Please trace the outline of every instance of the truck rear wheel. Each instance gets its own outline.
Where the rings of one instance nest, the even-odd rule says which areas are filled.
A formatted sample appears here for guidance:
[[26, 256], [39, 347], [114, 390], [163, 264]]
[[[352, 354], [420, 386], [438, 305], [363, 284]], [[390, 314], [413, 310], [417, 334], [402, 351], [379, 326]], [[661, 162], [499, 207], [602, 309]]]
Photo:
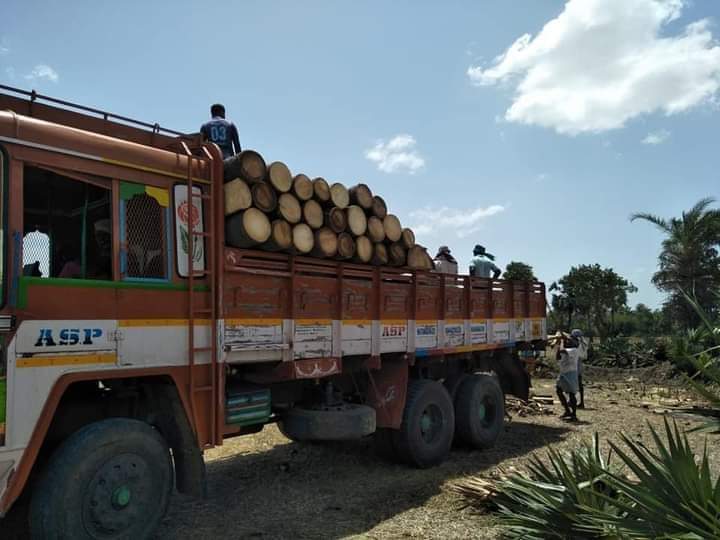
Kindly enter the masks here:
[[504, 398], [502, 390], [496, 378], [490, 375], [478, 374], [466, 378], [459, 387], [455, 399], [455, 434], [458, 441], [462, 444], [479, 449], [485, 449], [493, 447], [502, 430], [504, 419]]
[[34, 491], [30, 506], [30, 528], [32, 538], [43, 539], [70, 538], [74, 539], [149, 538], [166, 512], [173, 483], [173, 470], [168, 446], [159, 432], [147, 423], [127, 418], [112, 418], [90, 424], [71, 435], [52, 455]]
[[439, 464], [448, 456], [453, 440], [455, 419], [452, 401], [445, 387], [436, 381], [426, 380], [416, 380], [410, 382], [401, 426], [399, 430], [393, 433], [393, 446], [399, 457], [405, 462], [420, 468], [426, 468]]

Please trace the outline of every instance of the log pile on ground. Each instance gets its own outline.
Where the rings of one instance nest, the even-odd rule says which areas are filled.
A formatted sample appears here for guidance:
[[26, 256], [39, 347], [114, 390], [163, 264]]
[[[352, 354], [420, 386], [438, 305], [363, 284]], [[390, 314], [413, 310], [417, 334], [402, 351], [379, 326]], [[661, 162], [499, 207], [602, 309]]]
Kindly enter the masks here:
[[357, 263], [431, 270], [435, 267], [425, 248], [415, 243], [415, 235], [411, 229], [402, 227], [400, 220], [388, 210], [385, 200], [372, 192], [366, 184], [360, 183], [349, 188], [338, 182], [331, 183], [320, 177], [312, 179], [303, 172], [293, 175], [287, 165], [277, 160], [268, 165], [260, 154], [251, 150], [246, 150], [224, 161], [224, 175], [226, 243], [233, 247], [306, 255], [319, 258], [351, 261]]

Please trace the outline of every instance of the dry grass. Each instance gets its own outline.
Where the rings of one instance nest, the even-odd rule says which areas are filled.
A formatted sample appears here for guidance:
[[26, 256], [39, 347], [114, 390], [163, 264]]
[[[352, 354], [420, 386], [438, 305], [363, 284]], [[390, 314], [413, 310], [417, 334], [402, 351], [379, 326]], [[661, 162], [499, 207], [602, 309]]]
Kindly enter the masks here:
[[[543, 450], [548, 445], [563, 447], [576, 444], [597, 430], [605, 440], [622, 430], [634, 438], [648, 439], [647, 421], [659, 427], [663, 417], [638, 405], [648, 399], [648, 379], [627, 381], [628, 376], [615, 378], [612, 382], [589, 384], [585, 394], [589, 409], [579, 411], [580, 423], [569, 424], [559, 420], [560, 407], [554, 405], [555, 415], [514, 416], [495, 448], [485, 452], [456, 450], [442, 466], [428, 470], [417, 470], [384, 462], [373, 454], [371, 440], [337, 444], [311, 444], [291, 443], [272, 425], [261, 433], [228, 441], [223, 447], [211, 451], [207, 454], [209, 498], [203, 502], [176, 495], [156, 539], [283, 538], [500, 538], [501, 532], [491, 514], [481, 514], [466, 508], [463, 498], [451, 489], [458, 479], [471, 475], [488, 475], [512, 468], [521, 469], [531, 452]], [[554, 382], [549, 379], [534, 382], [536, 394], [554, 394]], [[4, 522], [0, 527], [0, 538], [24, 538], [19, 529], [7, 530]], [[720, 469], [720, 445], [709, 444], [711, 460], [716, 469]], [[696, 425], [696, 419], [685, 416], [677, 419], [682, 428]], [[691, 442], [702, 445], [704, 434], [691, 434]]]

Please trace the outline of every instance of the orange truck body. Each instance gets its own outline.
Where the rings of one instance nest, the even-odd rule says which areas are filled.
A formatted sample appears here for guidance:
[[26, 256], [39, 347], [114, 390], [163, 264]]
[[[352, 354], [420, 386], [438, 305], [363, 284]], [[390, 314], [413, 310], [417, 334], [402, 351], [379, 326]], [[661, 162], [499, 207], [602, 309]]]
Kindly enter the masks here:
[[[542, 283], [484, 279], [401, 268], [377, 267], [225, 247], [224, 240], [223, 170], [220, 149], [193, 138], [136, 125], [92, 111], [76, 111], [0, 93], [0, 166], [2, 193], [2, 267], [3, 371], [6, 389], [5, 420], [0, 436], [0, 514], [5, 514], [22, 491], [44, 454], [69, 427], [61, 429], [58, 413], [87, 381], [114, 388], [114, 381], [162, 380], [173, 385], [199, 450], [221, 444], [225, 438], [257, 430], [252, 426], [227, 423], [226, 389], [230, 375], [275, 391], [276, 385], [311, 383], [361, 372], [371, 382], [366, 401], [376, 409], [378, 427], [399, 427], [408, 375], [413, 369], [476, 362], [504, 351], [528, 350], [545, 338], [545, 289]], [[24, 199], [24, 180], [39, 171], [106, 189], [112, 228], [111, 273], [102, 280], [23, 276], [23, 239], [32, 228], [27, 221], [33, 201]], [[165, 254], [167, 270], [161, 279], [130, 279], [124, 264], [130, 250], [123, 232], [127, 186], [152, 196], [167, 219]], [[200, 263], [182, 251], [179, 237], [190, 193], [203, 228], [194, 241], [202, 244]]]

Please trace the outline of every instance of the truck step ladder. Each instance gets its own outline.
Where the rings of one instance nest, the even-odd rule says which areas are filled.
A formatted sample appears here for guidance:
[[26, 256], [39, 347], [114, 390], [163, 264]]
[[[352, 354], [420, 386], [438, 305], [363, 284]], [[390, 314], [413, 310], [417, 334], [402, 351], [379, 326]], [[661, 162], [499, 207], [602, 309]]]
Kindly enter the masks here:
[[[214, 195], [214, 184], [212, 172], [209, 180], [202, 180], [194, 176], [196, 171], [201, 170], [200, 166], [205, 164], [208, 171], [212, 171], [213, 157], [204, 146], [199, 149], [202, 155], [195, 155], [184, 141], [179, 142], [187, 158], [187, 200], [189, 205], [198, 204], [203, 210], [201, 215], [205, 218], [196, 224], [194, 219], [188, 219], [188, 253], [187, 257], [188, 311], [188, 367], [189, 393], [192, 418], [199, 444], [205, 447], [213, 446], [217, 438], [216, 428], [217, 376], [217, 309], [215, 259], [215, 225], [216, 199]], [[204, 358], [206, 366], [208, 354], [210, 371], [208, 377], [210, 384], [204, 381], [202, 385], [197, 384], [198, 372], [195, 367], [200, 365], [199, 358]], [[209, 344], [200, 346], [196, 345], [195, 327], [204, 328], [208, 321], [210, 333]], [[203, 269], [196, 269], [193, 258], [195, 242], [202, 242], [205, 261]], [[205, 287], [196, 283], [196, 279], [203, 279]], [[209, 404], [209, 407], [199, 407], [199, 403]], [[202, 191], [199, 195], [193, 192], [198, 188]], [[210, 417], [202, 418], [206, 413]], [[199, 165], [195, 170], [193, 164]], [[203, 425], [206, 432], [202, 434]]]

